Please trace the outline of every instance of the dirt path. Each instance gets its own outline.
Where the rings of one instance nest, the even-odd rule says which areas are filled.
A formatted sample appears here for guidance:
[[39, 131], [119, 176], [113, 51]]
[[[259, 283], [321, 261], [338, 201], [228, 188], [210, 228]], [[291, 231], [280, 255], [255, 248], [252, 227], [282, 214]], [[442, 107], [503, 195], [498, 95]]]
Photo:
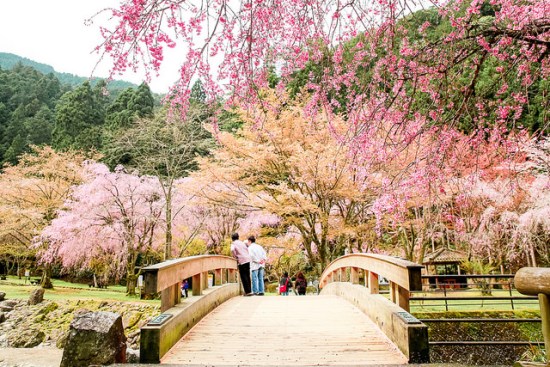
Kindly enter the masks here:
[[62, 357], [63, 350], [55, 348], [0, 348], [0, 367], [59, 367]]

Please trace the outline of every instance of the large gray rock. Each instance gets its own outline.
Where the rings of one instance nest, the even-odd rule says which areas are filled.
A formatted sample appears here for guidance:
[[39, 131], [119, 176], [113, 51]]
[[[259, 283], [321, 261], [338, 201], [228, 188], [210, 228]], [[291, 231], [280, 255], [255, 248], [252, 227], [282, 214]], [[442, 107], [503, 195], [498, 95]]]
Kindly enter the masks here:
[[38, 304], [42, 302], [44, 298], [44, 292], [45, 292], [43, 288], [39, 288], [35, 289], [31, 292], [28, 303], [30, 305], [34, 305]]
[[121, 316], [115, 313], [109, 312], [90, 312], [75, 316], [71, 324], [64, 350], [60, 367], [86, 366], [93, 365], [107, 365], [115, 363], [125, 363], [126, 359], [126, 339], [123, 328]]

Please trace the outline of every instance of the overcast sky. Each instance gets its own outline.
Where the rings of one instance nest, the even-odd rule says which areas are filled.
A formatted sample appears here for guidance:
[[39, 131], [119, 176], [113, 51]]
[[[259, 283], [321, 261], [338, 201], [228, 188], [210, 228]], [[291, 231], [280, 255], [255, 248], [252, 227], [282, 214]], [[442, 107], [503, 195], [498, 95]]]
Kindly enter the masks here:
[[[85, 26], [84, 21], [105, 7], [118, 5], [118, 0], [2, 0], [0, 8], [0, 52], [12, 53], [42, 63], [50, 65], [57, 71], [70, 73], [86, 77], [90, 76], [94, 67], [98, 60], [98, 55], [92, 52], [95, 46], [101, 43], [98, 20], [90, 26]], [[168, 88], [177, 78], [178, 62], [176, 55], [165, 55], [165, 61], [160, 77], [151, 81], [150, 86], [153, 91], [159, 93], [167, 92]], [[144, 79], [143, 75], [129, 73], [124, 76], [115, 78], [126, 80], [138, 84]], [[110, 65], [103, 63], [93, 76], [106, 77]]]

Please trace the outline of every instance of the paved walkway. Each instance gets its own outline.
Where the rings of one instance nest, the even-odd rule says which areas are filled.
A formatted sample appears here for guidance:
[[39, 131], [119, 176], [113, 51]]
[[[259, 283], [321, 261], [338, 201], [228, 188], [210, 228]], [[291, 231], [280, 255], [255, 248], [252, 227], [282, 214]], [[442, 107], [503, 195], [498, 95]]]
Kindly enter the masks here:
[[59, 367], [62, 357], [63, 350], [52, 347], [53, 348], [0, 348], [0, 367]]
[[164, 356], [161, 363], [166, 364], [231, 366], [349, 366], [391, 364], [407, 364], [406, 358], [389, 340], [366, 315], [345, 300], [334, 296], [312, 296], [298, 297], [266, 296], [264, 297], [236, 297], [221, 305], [202, 320]]

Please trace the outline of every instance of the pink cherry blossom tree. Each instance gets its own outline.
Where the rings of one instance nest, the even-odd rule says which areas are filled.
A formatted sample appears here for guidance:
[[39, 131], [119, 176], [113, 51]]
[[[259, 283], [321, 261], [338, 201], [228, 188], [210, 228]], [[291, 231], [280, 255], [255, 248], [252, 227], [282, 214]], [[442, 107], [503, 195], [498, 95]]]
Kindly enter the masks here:
[[[499, 154], [493, 149], [485, 150], [493, 157], [489, 160], [487, 154], [481, 154], [477, 157], [486, 163], [477, 170], [461, 168], [463, 175], [449, 176], [442, 187], [444, 191], [437, 205], [440, 209], [441, 216], [435, 222], [447, 239], [447, 243], [463, 250], [474, 259], [480, 259], [494, 266], [500, 267], [501, 271], [509, 270], [513, 271], [522, 266], [543, 266], [549, 263], [548, 252], [549, 204], [550, 180], [547, 173], [548, 152], [546, 139], [539, 141], [533, 139], [514, 146], [517, 152], [515, 161], [498, 159]], [[472, 163], [471, 159], [465, 161]]]
[[39, 240], [50, 244], [42, 255], [42, 261], [51, 263], [59, 259], [65, 268], [93, 268], [98, 260], [108, 265], [108, 276], [125, 277], [127, 285], [127, 294], [135, 294], [136, 279], [140, 273], [139, 258], [160, 252], [163, 247], [162, 218], [164, 205], [158, 180], [153, 177], [136, 175], [124, 172], [121, 167], [112, 172], [103, 164], [90, 162], [86, 167], [85, 183], [75, 187], [71, 197], [49, 226], [45, 228]]
[[[176, 105], [186, 107], [192, 82], [197, 76], [204, 80], [211, 101], [229, 91], [232, 101], [244, 105], [261, 100], [261, 90], [273, 84], [273, 69], [278, 77], [277, 89], [284, 89], [299, 70], [316, 64], [319, 68], [306, 75], [304, 86], [314, 95], [308, 108], [346, 111], [353, 132], [390, 120], [397, 130], [407, 124], [420, 125], [419, 134], [426, 127], [443, 124], [456, 126], [466, 123], [476, 127], [499, 124], [513, 125], [521, 116], [529, 99], [528, 89], [538, 80], [547, 78], [550, 72], [550, 26], [548, 2], [539, 0], [419, 0], [373, 0], [245, 0], [239, 1], [217, 0], [123, 0], [118, 8], [105, 10], [110, 17], [100, 29], [105, 41], [96, 48], [103, 58], [111, 58], [113, 75], [142, 66], [154, 77], [159, 71], [167, 48], [180, 46], [183, 50], [179, 79], [173, 88], [169, 100]], [[346, 96], [345, 100], [335, 97], [343, 91]], [[491, 73], [490, 78], [483, 78], [483, 73]], [[437, 27], [448, 24], [444, 31]], [[425, 13], [412, 14], [426, 8]]]
[[[373, 0], [336, 1], [332, 0], [191, 0], [183, 2], [168, 0], [124, 0], [119, 8], [107, 10], [111, 18], [101, 29], [105, 41], [96, 50], [113, 62], [113, 75], [143, 65], [153, 77], [160, 69], [166, 49], [180, 45], [184, 50], [179, 78], [167, 100], [185, 111], [193, 79], [200, 76], [211, 100], [229, 94], [229, 101], [245, 108], [261, 127], [268, 114], [280, 111], [277, 105], [266, 98], [265, 88], [274, 88], [281, 101], [288, 88], [311, 94], [303, 108], [307, 118], [335, 123], [335, 114], [341, 114], [349, 127], [343, 131], [333, 130], [334, 138], [348, 149], [352, 174], [369, 179], [377, 188], [377, 198], [371, 208], [380, 225], [384, 220], [391, 231], [404, 234], [403, 247], [407, 258], [420, 259], [431, 237], [441, 235], [448, 222], [445, 218], [454, 211], [446, 207], [453, 200], [448, 198], [453, 179], [475, 174], [486, 175], [485, 167], [500, 164], [507, 155], [514, 157], [516, 135], [509, 135], [507, 129], [516, 125], [526, 113], [536, 83], [547, 79], [550, 73], [550, 3], [538, 0], [443, 0]], [[550, 114], [542, 113], [541, 130], [547, 129]], [[420, 208], [432, 207], [439, 204], [438, 212], [427, 215]], [[548, 102], [543, 100], [538, 108], [548, 109]], [[491, 143], [489, 155], [483, 144], [487, 141]], [[465, 149], [470, 160], [460, 158]], [[470, 135], [461, 134], [460, 129], [471, 131]], [[422, 228], [422, 232], [407, 230], [415, 227]], [[266, 113], [257, 113], [259, 104]], [[413, 209], [415, 219], [407, 218]]]
[[[520, 134], [509, 134], [527, 114], [534, 92], [550, 74], [550, 2], [538, 0], [402, 0], [276, 0], [191, 0], [182, 2], [170, 0], [123, 0], [119, 8], [107, 10], [111, 18], [101, 29], [105, 40], [96, 51], [113, 62], [113, 75], [143, 65], [152, 78], [160, 69], [166, 48], [182, 45], [184, 52], [178, 79], [167, 100], [186, 111], [192, 83], [197, 76], [203, 80], [210, 100], [229, 95], [229, 102], [248, 110], [260, 132], [268, 115], [280, 112], [278, 103], [267, 100], [265, 89], [274, 88], [280, 101], [289, 88], [310, 95], [303, 114], [313, 122], [325, 121], [330, 128], [341, 116], [348, 126], [344, 131], [333, 129], [333, 137], [346, 148], [352, 174], [368, 183], [374, 203], [364, 211], [376, 217], [379, 232], [391, 233], [408, 259], [420, 260], [435, 237], [462, 243], [480, 256], [506, 257], [512, 253], [503, 246], [514, 243], [534, 250], [532, 233], [541, 242], [540, 228], [545, 228], [533, 198], [544, 194], [543, 189], [531, 186], [528, 179], [513, 177], [520, 173], [518, 147], [526, 138]], [[548, 98], [543, 98], [536, 107], [541, 109], [539, 130], [549, 130]], [[505, 195], [501, 202], [480, 191], [482, 186]], [[523, 203], [512, 210], [501, 203]], [[238, 218], [233, 217], [230, 224], [234, 227]], [[521, 190], [516, 186], [519, 178], [523, 186]]]
[[[253, 194], [244, 186], [239, 186], [232, 182], [214, 182], [211, 176], [199, 171], [179, 182], [178, 190], [189, 196], [186, 207], [187, 217], [191, 216], [193, 221], [200, 224], [194, 226], [198, 238], [206, 244], [206, 252], [218, 254], [229, 254], [229, 246], [231, 235], [237, 231], [243, 240], [251, 235], [258, 237], [263, 236], [263, 229], [277, 227], [280, 223], [280, 218], [275, 214], [255, 208], [250, 201]], [[181, 222], [186, 221], [182, 217]]]

